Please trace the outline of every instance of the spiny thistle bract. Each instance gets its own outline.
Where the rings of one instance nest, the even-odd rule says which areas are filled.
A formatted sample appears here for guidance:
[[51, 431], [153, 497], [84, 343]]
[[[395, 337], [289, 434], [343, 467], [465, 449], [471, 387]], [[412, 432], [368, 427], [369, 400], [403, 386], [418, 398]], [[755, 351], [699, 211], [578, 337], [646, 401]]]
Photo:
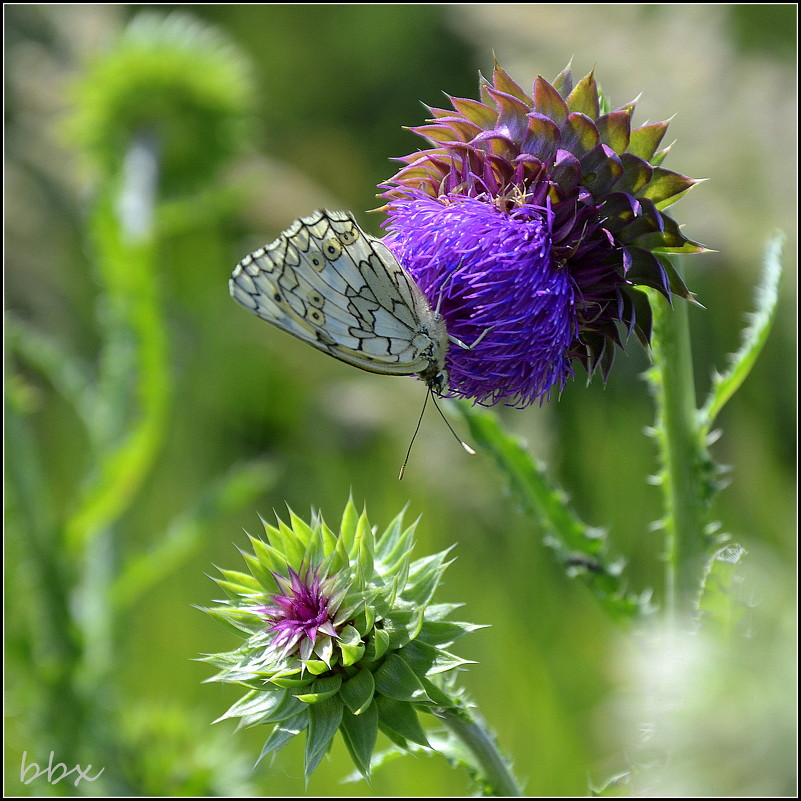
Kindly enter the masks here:
[[650, 123], [631, 129], [634, 101], [612, 110], [591, 73], [574, 85], [569, 67], [551, 83], [538, 76], [530, 96], [496, 63], [491, 82], [480, 78], [481, 101], [448, 96], [454, 109], [429, 108], [431, 120], [410, 130], [426, 139], [431, 147], [397, 159], [406, 165], [382, 186], [388, 218], [386, 243], [445, 319], [448, 333], [469, 348], [450, 347], [445, 361], [450, 374], [450, 394], [484, 404], [527, 405], [561, 390], [572, 373], [571, 361], [578, 360], [590, 375], [599, 367], [605, 381], [623, 332], [634, 332], [645, 345], [651, 341], [651, 311], [648, 297], [637, 286], [654, 287], [667, 297], [693, 298], [666, 254], [703, 252], [704, 247], [687, 239], [664, 210], [699, 181], [661, 167], [669, 148], [659, 149], [669, 122]]
[[229, 598], [206, 610], [246, 639], [233, 651], [203, 657], [221, 671], [209, 681], [235, 683], [250, 690], [219, 719], [240, 718], [240, 726], [273, 725], [259, 759], [279, 749], [295, 735], [306, 731], [305, 773], [310, 776], [328, 750], [338, 730], [358, 770], [367, 779], [379, 729], [399, 748], [429, 744], [416, 712], [435, 712], [455, 706], [458, 697], [451, 686], [452, 672], [469, 663], [445, 650], [454, 640], [479, 626], [446, 620], [457, 605], [432, 603], [432, 596], [448, 564], [447, 551], [415, 560], [411, 558], [416, 523], [405, 527], [402, 512], [377, 537], [364, 512], [359, 515], [351, 499], [346, 506], [338, 535], [331, 531], [316, 512], [308, 524], [291, 512], [288, 525], [278, 519], [277, 526], [264, 523], [266, 540], [248, 535], [254, 553], [242, 552], [250, 573], [221, 569], [222, 578], [215, 579]]

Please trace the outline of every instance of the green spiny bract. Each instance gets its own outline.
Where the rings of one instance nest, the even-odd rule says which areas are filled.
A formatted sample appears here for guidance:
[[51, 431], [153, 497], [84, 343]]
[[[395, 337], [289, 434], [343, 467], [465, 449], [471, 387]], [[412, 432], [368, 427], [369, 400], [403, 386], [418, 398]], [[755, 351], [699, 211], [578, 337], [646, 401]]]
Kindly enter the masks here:
[[457, 701], [448, 674], [468, 663], [445, 650], [454, 640], [478, 626], [446, 620], [456, 605], [432, 603], [432, 597], [448, 563], [447, 551], [415, 560], [411, 557], [416, 523], [405, 527], [402, 512], [377, 536], [364, 511], [360, 516], [351, 500], [344, 511], [338, 535], [331, 531], [318, 513], [307, 523], [290, 511], [289, 525], [279, 520], [276, 526], [264, 523], [265, 539], [249, 536], [253, 553], [242, 552], [249, 572], [222, 570], [217, 582], [229, 598], [206, 610], [246, 639], [236, 650], [203, 657], [220, 670], [210, 681], [234, 683], [250, 690], [219, 719], [240, 718], [240, 726], [273, 725], [259, 759], [281, 748], [295, 735], [307, 731], [305, 770], [310, 775], [329, 748], [339, 730], [358, 770], [367, 778], [379, 729], [397, 746], [429, 745], [416, 713], [452, 707]]

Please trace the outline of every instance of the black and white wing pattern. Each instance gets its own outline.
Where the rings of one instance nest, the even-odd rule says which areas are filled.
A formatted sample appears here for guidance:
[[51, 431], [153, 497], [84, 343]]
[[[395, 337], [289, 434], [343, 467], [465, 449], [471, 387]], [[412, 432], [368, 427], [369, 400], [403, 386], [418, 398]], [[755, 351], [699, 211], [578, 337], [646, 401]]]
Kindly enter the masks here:
[[361, 230], [350, 212], [320, 210], [296, 221], [272, 243], [249, 254], [235, 267], [228, 285], [233, 298], [259, 317], [343, 361], [369, 372], [392, 375], [418, 374], [434, 391], [442, 392], [446, 386], [445, 355], [449, 340], [443, 318], [432, 308], [418, 286], [383, 242]]

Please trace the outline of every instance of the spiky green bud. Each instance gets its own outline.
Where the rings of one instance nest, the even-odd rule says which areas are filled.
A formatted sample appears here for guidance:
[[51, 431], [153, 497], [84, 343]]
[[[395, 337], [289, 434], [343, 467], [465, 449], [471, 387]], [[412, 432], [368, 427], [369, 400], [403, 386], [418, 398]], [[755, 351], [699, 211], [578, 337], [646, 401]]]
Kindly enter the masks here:
[[456, 606], [431, 602], [446, 566], [448, 550], [412, 561], [415, 525], [404, 526], [402, 512], [377, 536], [364, 511], [359, 515], [351, 499], [346, 506], [338, 533], [332, 532], [316, 512], [308, 524], [291, 511], [289, 523], [264, 524], [265, 539], [249, 536], [253, 553], [242, 552], [249, 572], [222, 570], [217, 582], [229, 597], [206, 611], [245, 638], [241, 645], [233, 651], [203, 657], [221, 671], [210, 680], [238, 684], [250, 690], [219, 719], [239, 718], [242, 726], [272, 725], [259, 759], [284, 746], [293, 736], [306, 730], [305, 775], [313, 773], [339, 730], [358, 770], [367, 778], [378, 732], [383, 731], [396, 746], [407, 748], [412, 743], [428, 747], [427, 737], [416, 715], [420, 711], [435, 712], [455, 705], [455, 698], [443, 682], [443, 675], [468, 663], [445, 650], [454, 640], [478, 626], [445, 620]]

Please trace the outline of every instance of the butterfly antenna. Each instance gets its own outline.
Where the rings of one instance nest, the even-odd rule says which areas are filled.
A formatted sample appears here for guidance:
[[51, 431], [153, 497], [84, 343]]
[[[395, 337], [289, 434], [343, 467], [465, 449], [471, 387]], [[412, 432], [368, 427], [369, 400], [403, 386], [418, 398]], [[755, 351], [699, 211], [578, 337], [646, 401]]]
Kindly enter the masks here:
[[433, 393], [429, 389], [429, 395], [431, 395], [433, 401], [436, 409], [444, 421], [446, 425], [455, 438], [468, 454], [475, 455], [476, 451], [460, 438], [449, 422], [439, 406]]
[[399, 473], [398, 480], [402, 480], [404, 476], [406, 468], [414, 442], [419, 431], [430, 393], [430, 390], [425, 397], [422, 409], [420, 414], [405, 457]]

